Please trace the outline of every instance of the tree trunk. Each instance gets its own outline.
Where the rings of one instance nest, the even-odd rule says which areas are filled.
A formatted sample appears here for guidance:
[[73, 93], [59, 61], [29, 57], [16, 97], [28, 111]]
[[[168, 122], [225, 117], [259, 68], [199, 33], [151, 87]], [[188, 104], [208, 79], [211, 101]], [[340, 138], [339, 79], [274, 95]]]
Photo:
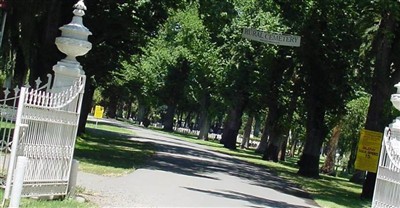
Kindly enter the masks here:
[[110, 96], [110, 100], [112, 100], [108, 103], [107, 110], [107, 116], [111, 118], [116, 118], [117, 114], [117, 109], [118, 99], [116, 95], [115, 94], [111, 94]]
[[290, 157], [294, 157], [296, 151], [296, 147], [298, 143], [298, 139], [294, 139], [293, 138], [292, 143], [290, 150]]
[[350, 182], [358, 184], [363, 184], [365, 181], [366, 171], [358, 170], [355, 171], [355, 172], [349, 180]]
[[269, 95], [271, 98], [267, 100], [268, 112], [267, 125], [266, 123], [265, 128], [268, 128], [269, 135], [269, 139], [266, 150], [264, 152], [263, 159], [269, 160], [278, 161], [278, 156], [282, 142], [283, 142], [282, 132], [284, 132], [283, 119], [284, 114], [282, 110], [284, 104], [277, 99], [281, 94], [279, 90], [281, 88], [283, 81], [283, 77], [284, 72], [288, 69], [288, 62], [285, 58], [285, 51], [281, 49], [278, 53], [278, 57], [273, 60], [270, 73], [269, 88], [270, 93]]
[[[382, 13], [382, 17], [374, 44], [377, 54], [376, 53], [375, 67], [373, 79], [372, 95], [369, 106], [365, 128], [373, 131], [382, 132], [388, 121], [384, 111], [389, 105], [388, 104], [390, 100], [390, 89], [388, 80], [390, 76], [390, 57], [393, 41], [393, 36], [395, 29], [395, 19], [393, 14], [387, 11]], [[368, 172], [365, 182], [364, 181], [361, 197], [363, 198], [372, 199], [375, 185], [376, 173]]]
[[269, 135], [267, 130], [264, 129], [263, 134], [262, 134], [260, 142], [255, 151], [257, 153], [261, 154], [265, 152], [267, 148], [268, 144]]
[[269, 135], [269, 131], [270, 127], [269, 124], [270, 116], [270, 111], [268, 111], [268, 115], [265, 121], [263, 129], [263, 133], [262, 133], [260, 142], [256, 150], [254, 151], [257, 153], [263, 154], [266, 150], [268, 145]]
[[240, 128], [241, 124], [241, 120], [242, 114], [237, 108], [232, 108], [234, 109], [231, 109], [227, 119], [225, 122], [224, 128], [221, 140], [220, 141], [220, 142], [225, 145], [223, 146], [229, 149], [236, 149], [236, 144], [238, 132]]
[[126, 106], [127, 113], [126, 114], [126, 119], [130, 119], [132, 116], [132, 101], [128, 101], [127, 105]]
[[[20, 35], [19, 33], [20, 29], [18, 28], [20, 24], [15, 10], [13, 13], [9, 13], [7, 17], [7, 25], [5, 29], [8, 29], [10, 32], [5, 31], [5, 38], [9, 35], [9, 42], [10, 46], [8, 58], [8, 62], [10, 63], [10, 71], [9, 73], [12, 78], [12, 85], [22, 86], [28, 73], [28, 68], [26, 64], [23, 51], [19, 43], [19, 39]], [[3, 48], [7, 43], [4, 39], [4, 43]], [[8, 55], [5, 53], [4, 57]]]
[[261, 121], [259, 113], [256, 113], [254, 117], [255, 122], [254, 127], [254, 131], [253, 133], [254, 137], [259, 137], [261, 124]]
[[200, 126], [198, 139], [203, 140], [208, 140], [208, 135], [210, 127], [210, 122], [208, 116], [208, 115], [203, 119], [201, 119], [201, 121]]
[[303, 176], [316, 178], [319, 177], [319, 165], [320, 151], [322, 144], [327, 132], [324, 121], [325, 109], [318, 100], [317, 96], [311, 94], [310, 99], [307, 109], [308, 109], [307, 120], [307, 125], [306, 140], [304, 146], [303, 152], [298, 162], [299, 168], [298, 174]]
[[286, 136], [283, 141], [280, 149], [279, 158], [280, 161], [285, 161], [286, 155], [287, 146], [288, 140], [288, 136]]
[[241, 121], [243, 113], [244, 110], [247, 104], [247, 98], [241, 97], [239, 98], [239, 102], [230, 110], [226, 120], [224, 124], [224, 127], [222, 137], [220, 141], [224, 146], [225, 148], [232, 149], [236, 149], [236, 144], [238, 132], [241, 126]]
[[116, 117], [119, 118], [123, 118], [124, 106], [125, 105], [124, 102], [120, 102], [117, 104]]
[[184, 127], [186, 128], [190, 128], [191, 118], [191, 116], [192, 112], [189, 112], [186, 117], [185, 119], [185, 123]]
[[[287, 132], [287, 135], [284, 140], [282, 144], [280, 158], [281, 161], [285, 161], [287, 147], [289, 138], [292, 139], [291, 131], [290, 126], [292, 122], [293, 118], [293, 115], [296, 109], [297, 105], [298, 102], [297, 102], [300, 92], [301, 88], [299, 87], [300, 83], [300, 80], [295, 78], [293, 79], [295, 84], [291, 86], [292, 90], [291, 91], [293, 92], [289, 103], [287, 112], [288, 118], [288, 122], [289, 126], [285, 126], [284, 129], [285, 132]], [[292, 151], [291, 150], [292, 158], [294, 152]]]
[[138, 103], [139, 101], [139, 103], [137, 115], [136, 119], [139, 123], [144, 121], [146, 117], [147, 113], [146, 114], [147, 110], [147, 106], [139, 99]]
[[94, 87], [89, 79], [87, 79], [86, 82], [85, 88], [85, 92], [83, 96], [82, 106], [81, 111], [78, 128], [78, 135], [79, 135], [85, 132], [85, 124], [86, 126], [88, 116], [91, 111], [92, 106], [93, 96], [95, 89], [95, 87]]
[[181, 111], [178, 117], [178, 127], [181, 128], [182, 126], [183, 119], [184, 113], [185, 112]]
[[174, 105], [168, 105], [167, 110], [167, 112], [165, 116], [163, 126], [164, 124], [163, 130], [167, 131], [171, 131], [172, 133], [173, 129], [174, 118], [176, 106]]
[[269, 101], [268, 110], [269, 108], [268, 113], [267, 123], [265, 127], [269, 129], [269, 139], [266, 150], [264, 151], [263, 158], [265, 160], [271, 160], [275, 162], [278, 162], [278, 156], [282, 142], [282, 130], [283, 126], [281, 124], [282, 114], [278, 106], [279, 104], [277, 99], [274, 99]]
[[210, 93], [206, 92], [205, 91], [201, 101], [200, 120], [199, 126], [200, 130], [199, 134], [198, 139], [203, 140], [208, 140], [208, 135], [210, 127], [210, 122], [208, 113], [208, 109], [210, 104]]
[[270, 129], [269, 139], [266, 151], [264, 152], [263, 157], [264, 160], [271, 160], [275, 162], [278, 162], [279, 160], [278, 158], [280, 150], [282, 150], [280, 148], [284, 139], [281, 132], [283, 127], [277, 123], [271, 125], [273, 126]]
[[330, 175], [335, 175], [335, 166], [336, 152], [339, 139], [340, 138], [341, 128], [340, 124], [338, 124], [338, 125], [334, 127], [332, 134], [332, 135], [329, 142], [327, 156], [324, 163], [323, 167], [321, 168], [321, 172]]
[[347, 171], [349, 174], [354, 173], [355, 169], [355, 163], [357, 151], [357, 148], [359, 139], [355, 139], [354, 141], [353, 139], [351, 146], [351, 150], [348, 163], [347, 166]]
[[249, 116], [246, 123], [244, 131], [243, 139], [242, 140], [241, 146], [242, 150], [244, 148], [248, 148], [249, 146], [250, 137], [252, 128], [253, 120], [253, 116], [249, 115]]
[[[277, 148], [277, 152], [267, 153], [269, 154], [269, 158], [273, 160], [274, 161], [278, 161], [279, 156], [279, 160], [283, 161], [285, 160], [287, 145], [288, 138], [290, 133], [290, 129], [289, 126], [285, 126], [280, 123], [279, 120], [283, 120], [283, 116], [281, 111], [278, 107], [276, 112], [282, 115], [278, 115], [278, 121], [278, 122], [275, 122], [276, 130], [273, 130], [277, 132], [276, 134], [280, 137], [278, 141], [274, 141], [276, 146], [273, 148]], [[285, 107], [281, 107], [281, 109], [287, 109], [287, 121], [289, 124], [292, 122], [292, 118], [297, 105], [297, 100], [299, 93], [299, 89], [300, 89], [297, 84], [296, 84], [292, 86], [292, 92], [291, 100], [289, 103], [287, 108]], [[282, 131], [283, 132], [288, 134], [287, 135], [283, 135]]]
[[[263, 155], [262, 159], [265, 160], [271, 160], [275, 162], [279, 162], [278, 157], [282, 140], [282, 136], [280, 135], [278, 135], [270, 134], [270, 139], [268, 143], [267, 148]], [[272, 139], [273, 138], [275, 139]]]
[[328, 132], [326, 128], [324, 119], [327, 108], [335, 108], [330, 104], [329, 93], [332, 91], [325, 89], [331, 87], [330, 83], [332, 78], [329, 73], [331, 69], [326, 65], [326, 59], [324, 49], [321, 41], [326, 30], [325, 20], [321, 21], [320, 20], [325, 18], [325, 16], [315, 10], [311, 14], [311, 15], [307, 26], [303, 27], [302, 35], [305, 41], [301, 49], [301, 58], [303, 61], [303, 66], [301, 72], [304, 76], [305, 92], [305, 109], [307, 113], [306, 124], [306, 135], [304, 147], [302, 154], [298, 162], [299, 168], [298, 174], [306, 177], [319, 178], [319, 164], [320, 152], [323, 141]]
[[15, 85], [22, 86], [25, 84], [26, 79], [28, 72], [28, 68], [25, 62], [24, 53], [23, 55], [22, 48], [21, 50], [19, 46], [16, 51], [15, 66], [14, 74], [13, 79], [15, 83]]

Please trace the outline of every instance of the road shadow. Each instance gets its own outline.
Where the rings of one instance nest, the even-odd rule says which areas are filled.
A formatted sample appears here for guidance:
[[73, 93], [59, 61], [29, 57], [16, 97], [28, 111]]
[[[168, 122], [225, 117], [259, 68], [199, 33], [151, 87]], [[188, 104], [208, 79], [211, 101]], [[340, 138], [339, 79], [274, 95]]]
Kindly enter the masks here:
[[259, 205], [259, 206], [252, 205], [249, 207], [259, 208], [257, 207], [262, 207], [287, 208], [309, 208], [304, 206], [294, 205], [284, 202], [280, 201], [276, 201], [247, 194], [231, 191], [225, 190], [221, 190], [215, 191], [198, 189], [187, 187], [182, 187], [188, 190], [193, 191], [199, 192], [212, 195], [226, 198], [251, 202], [251, 203]]
[[279, 177], [274, 173], [265, 169], [234, 158], [225, 157], [220, 154], [216, 154], [210, 151], [206, 151], [201, 149], [195, 149], [192, 147], [185, 147], [166, 144], [155, 143], [158, 153], [148, 165], [148, 168], [172, 172], [186, 175], [203, 177], [211, 175], [214, 173], [229, 173], [229, 175], [241, 178], [249, 181], [249, 184], [269, 188], [298, 197], [305, 198], [311, 198], [309, 194], [293, 184], [287, 182]]
[[[210, 150], [204, 149], [195, 144], [188, 144], [172, 137], [163, 135], [161, 139], [159, 134], [152, 134], [151, 138], [149, 137], [134, 137], [133, 140], [140, 140], [153, 143], [156, 148], [157, 153], [152, 159], [144, 168], [149, 169], [165, 171], [188, 176], [199, 177], [214, 180], [221, 180], [212, 176], [218, 173], [225, 173], [242, 179], [248, 181], [248, 184], [272, 189], [279, 192], [306, 199], [312, 199], [310, 195], [296, 185], [288, 182], [277, 176], [277, 174], [263, 167], [251, 164], [221, 153], [217, 153]], [[280, 202], [248, 195], [241, 193], [220, 193], [207, 190], [212, 194], [230, 198], [244, 200], [250, 203], [264, 205], [272, 207], [297, 207], [284, 202]], [[314, 201], [309, 207], [319, 207]], [[186, 187], [186, 189], [194, 191], [202, 191]]]
[[[129, 139], [147, 143], [152, 143], [155, 147], [157, 152], [153, 157], [143, 168], [148, 169], [157, 170], [174, 173], [187, 176], [198, 177], [211, 180], [220, 180], [218, 177], [219, 173], [229, 174], [231, 176], [237, 177], [248, 182], [247, 184], [271, 189], [286, 194], [305, 199], [312, 199], [310, 195], [296, 185], [282, 179], [275, 173], [264, 167], [255, 165], [235, 158], [225, 154], [206, 149], [201, 145], [185, 142], [173, 136], [163, 134], [145, 129], [140, 130], [136, 127], [121, 125], [141, 133]], [[254, 196], [243, 193], [228, 191], [204, 190], [198, 189], [191, 187], [183, 187], [191, 191], [201, 192], [223, 197], [240, 200], [247, 201], [255, 207], [259, 206], [263, 207], [267, 206], [272, 207], [301, 207], [292, 205], [286, 202], [279, 201], [275, 201], [271, 199]], [[309, 203], [309, 207], [319, 207], [313, 200], [305, 200]]]

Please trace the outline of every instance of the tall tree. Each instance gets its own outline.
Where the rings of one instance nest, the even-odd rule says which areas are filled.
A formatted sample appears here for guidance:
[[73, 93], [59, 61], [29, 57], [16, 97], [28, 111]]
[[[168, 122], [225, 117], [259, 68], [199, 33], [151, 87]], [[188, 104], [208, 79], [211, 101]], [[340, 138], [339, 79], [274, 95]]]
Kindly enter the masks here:
[[[301, 21], [296, 28], [300, 30], [302, 37], [302, 47], [299, 55], [302, 65], [300, 72], [305, 81], [305, 107], [307, 114], [306, 127], [307, 131], [305, 144], [303, 152], [299, 162], [299, 174], [311, 177], [318, 177], [319, 173], [319, 159], [321, 146], [328, 132], [325, 117], [326, 113], [339, 111], [343, 110], [345, 101], [351, 92], [348, 82], [351, 66], [349, 56], [353, 55], [358, 46], [359, 42], [357, 38], [359, 34], [355, 33], [355, 25], [352, 19], [355, 13], [352, 7], [353, 3], [348, 1], [313, 1], [309, 4], [306, 2], [291, 4], [280, 1], [279, 3], [284, 12], [287, 19], [292, 19], [297, 16]], [[338, 12], [344, 10], [348, 12]], [[290, 10], [294, 15], [289, 13]]]
[[[397, 2], [387, 1], [383, 1], [381, 2], [376, 2], [378, 7], [380, 10], [380, 16], [381, 16], [377, 32], [374, 38], [372, 45], [375, 56], [375, 63], [373, 75], [371, 98], [366, 121], [365, 128], [373, 131], [382, 132], [388, 121], [387, 113], [385, 116], [385, 109], [389, 108], [390, 92], [390, 85], [393, 81], [387, 82], [391, 74], [391, 66], [392, 62], [391, 55], [393, 48], [396, 26], [396, 18], [398, 18], [400, 7]], [[375, 184], [376, 173], [368, 172], [363, 186], [363, 190], [361, 196], [364, 198], [372, 198]]]
[[[226, 86], [222, 88], [224, 98], [227, 100], [227, 116], [224, 123], [224, 130], [221, 142], [227, 148], [236, 149], [236, 140], [239, 129], [241, 125], [241, 118], [246, 107], [249, 101], [254, 99], [259, 94], [267, 94], [259, 92], [266, 82], [263, 81], [268, 73], [268, 64], [271, 63], [271, 58], [276, 52], [276, 47], [272, 46], [267, 46], [258, 42], [250, 42], [241, 37], [242, 29], [246, 27], [251, 27], [269, 31], [281, 32], [287, 29], [281, 24], [279, 15], [270, 11], [276, 11], [276, 5], [271, 1], [239, 1], [235, 3], [236, 11], [239, 11], [237, 17], [232, 21], [232, 25], [225, 28], [221, 36], [226, 39], [225, 44], [222, 51], [222, 55], [225, 60], [226, 79], [223, 85]], [[262, 102], [255, 102], [258, 104]]]
[[[268, 122], [266, 123], [264, 128], [269, 130], [262, 134], [268, 133], [269, 140], [268, 140], [266, 148], [263, 153], [263, 159], [268, 160], [278, 161], [278, 156], [286, 136], [284, 134], [288, 133], [289, 129], [286, 123], [288, 120], [288, 116], [292, 116], [294, 109], [289, 107], [290, 103], [286, 95], [288, 90], [293, 90], [289, 87], [285, 87], [285, 85], [290, 85], [292, 76], [294, 72], [293, 68], [294, 66], [290, 63], [292, 58], [289, 54], [289, 49], [280, 49], [278, 52], [271, 65], [270, 75], [267, 81], [269, 83], [268, 90], [269, 91], [268, 96], [276, 99], [267, 99], [268, 115]], [[263, 135], [265, 139], [267, 136]]]
[[88, 8], [85, 18], [85, 24], [95, 35], [89, 38], [93, 45], [92, 51], [82, 60], [82, 64], [89, 79], [87, 80], [81, 116], [79, 126], [79, 132], [84, 132], [86, 120], [91, 108], [93, 94], [95, 89], [99, 86], [104, 85], [112, 80], [113, 72], [123, 69], [122, 63], [130, 59], [133, 54], [141, 54], [140, 48], [146, 44], [150, 37], [155, 37], [159, 28], [165, 21], [168, 17], [168, 13], [170, 9], [182, 8], [184, 5], [184, 1], [174, 1], [170, 0], [164, 1], [118, 1], [102, 0], [100, 1], [89, 1], [85, 2]]
[[240, 148], [241, 146], [242, 150], [243, 148], [247, 148], [249, 147], [250, 137], [251, 136], [252, 126], [254, 118], [252, 115], [248, 115], [248, 117], [246, 123], [244, 127], [244, 131], [242, 140]]
[[[145, 81], [144, 86], [152, 91], [162, 104], [168, 106], [164, 119], [164, 126], [165, 130], [171, 130], [176, 108], [180, 106], [186, 106], [186, 101], [193, 100], [199, 104], [201, 136], [201, 140], [207, 138], [210, 122], [208, 114], [212, 99], [214, 81], [219, 76], [218, 67], [218, 52], [210, 41], [210, 36], [199, 16], [197, 4], [190, 4], [184, 10], [173, 11], [159, 32], [158, 36], [152, 39], [144, 49], [143, 54], [139, 60], [141, 67], [133, 67], [133, 70], [141, 70], [145, 72], [143, 76], [138, 76], [133, 79], [153, 80], [151, 81]], [[158, 77], [153, 75], [158, 73]]]

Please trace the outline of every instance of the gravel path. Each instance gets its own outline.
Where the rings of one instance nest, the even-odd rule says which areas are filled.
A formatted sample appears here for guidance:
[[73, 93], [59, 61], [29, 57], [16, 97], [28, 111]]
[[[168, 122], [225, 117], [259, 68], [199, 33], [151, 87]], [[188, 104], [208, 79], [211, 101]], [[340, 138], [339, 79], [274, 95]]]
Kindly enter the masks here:
[[201, 146], [185, 142], [173, 137], [136, 127], [128, 127], [135, 131], [136, 135], [132, 140], [155, 143], [158, 152], [144, 168], [139, 169], [128, 175], [120, 177], [106, 177], [82, 172], [78, 172], [78, 185], [94, 193], [87, 198], [101, 207], [250, 207], [254, 208], [269, 207], [319, 207], [304, 191], [274, 175], [263, 168], [251, 165], [224, 154], [214, 152]]

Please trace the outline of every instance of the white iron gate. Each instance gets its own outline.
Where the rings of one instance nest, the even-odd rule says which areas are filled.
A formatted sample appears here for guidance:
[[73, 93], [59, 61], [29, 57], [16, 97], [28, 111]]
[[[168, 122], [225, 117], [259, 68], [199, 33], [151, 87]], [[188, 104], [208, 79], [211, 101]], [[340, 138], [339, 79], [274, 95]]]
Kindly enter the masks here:
[[[21, 89], [17, 86], [11, 90], [7, 87], [4, 91], [4, 98], [0, 100], [0, 186], [5, 189], [5, 181], [9, 165], [10, 159], [10, 154], [14, 131], [17, 111], [17, 106]], [[52, 80], [52, 76], [48, 73], [48, 81], [41, 86], [42, 82], [39, 77], [36, 81], [35, 89], [42, 91], [48, 91], [50, 88], [50, 84]], [[28, 84], [24, 87], [31, 88]]]
[[70, 88], [61, 92], [51, 92], [25, 88], [21, 89], [19, 102], [16, 117], [15, 126], [7, 176], [4, 198], [9, 199], [12, 187], [14, 171], [17, 156], [24, 156], [28, 158], [28, 165], [26, 169], [23, 184], [22, 196], [66, 195], [67, 191], [71, 166], [77, 131], [85, 83], [85, 76], [81, 76]]
[[380, 207], [391, 208], [400, 207], [400, 199], [399, 195], [400, 191], [400, 132], [394, 128], [391, 124], [390, 127], [385, 129], [381, 150], [378, 168], [373, 200], [372, 203], [372, 207]]
[[[385, 128], [381, 149], [380, 157], [378, 166], [377, 175], [372, 203], [372, 207], [378, 207], [391, 208], [400, 207], [400, 196], [399, 198], [400, 190], [400, 117], [397, 117], [389, 126], [388, 128]], [[400, 110], [400, 82], [394, 86], [397, 88], [397, 93], [391, 95], [391, 101], [394, 107], [398, 110]]]

